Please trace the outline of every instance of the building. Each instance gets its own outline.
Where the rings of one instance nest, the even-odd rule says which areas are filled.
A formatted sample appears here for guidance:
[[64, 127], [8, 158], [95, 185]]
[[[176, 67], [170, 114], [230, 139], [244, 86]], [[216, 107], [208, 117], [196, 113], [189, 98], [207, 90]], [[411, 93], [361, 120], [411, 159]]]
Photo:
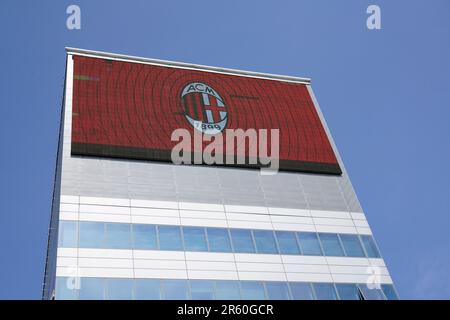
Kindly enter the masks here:
[[[187, 64], [68, 48], [64, 94], [43, 294], [44, 299], [384, 299], [397, 299], [390, 275], [374, 241], [372, 233], [307, 79]], [[279, 173], [263, 175], [259, 163], [250, 166], [250, 148], [245, 148], [233, 160], [241, 156], [248, 162], [240, 165], [178, 165], [171, 162], [171, 132], [178, 127], [211, 136], [230, 128], [279, 129]]]

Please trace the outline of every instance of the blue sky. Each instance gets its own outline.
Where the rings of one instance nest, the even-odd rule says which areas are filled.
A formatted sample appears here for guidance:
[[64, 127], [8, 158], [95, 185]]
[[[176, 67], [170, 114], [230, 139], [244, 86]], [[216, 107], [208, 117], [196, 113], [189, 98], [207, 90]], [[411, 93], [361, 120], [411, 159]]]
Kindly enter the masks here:
[[[65, 46], [256, 71], [307, 77], [311, 77], [314, 90], [401, 297], [408, 299], [450, 298], [450, 170], [450, 4], [449, 0], [407, 1], [356, 0], [260, 1], [30, 1], [1, 0], [0, 5], [1, 60], [0, 79], [0, 144], [2, 148], [0, 190], [0, 299], [39, 299], [41, 294], [56, 153], [59, 115], [64, 77]], [[366, 8], [370, 3], [381, 6], [382, 30], [370, 31], [366, 28]], [[69, 31], [66, 27], [66, 7], [74, 3], [81, 7], [82, 30]]]

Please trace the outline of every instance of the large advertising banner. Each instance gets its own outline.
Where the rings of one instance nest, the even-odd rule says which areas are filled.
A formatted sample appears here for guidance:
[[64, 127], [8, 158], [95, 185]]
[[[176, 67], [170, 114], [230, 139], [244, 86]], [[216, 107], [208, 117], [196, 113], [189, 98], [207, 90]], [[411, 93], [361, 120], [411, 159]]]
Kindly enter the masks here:
[[[72, 117], [72, 155], [76, 155], [158, 161], [172, 161], [171, 152], [179, 142], [173, 135], [175, 130], [180, 129], [205, 138], [201, 143], [203, 148], [220, 135], [225, 135], [219, 143], [225, 147], [217, 152], [216, 156], [231, 156], [247, 159], [246, 163], [236, 164], [245, 167], [257, 167], [261, 164], [250, 164], [255, 149], [261, 148], [261, 142], [255, 144], [250, 138], [228, 137], [227, 132], [239, 129], [244, 132], [250, 129], [258, 132], [269, 131], [266, 140], [269, 154], [273, 143], [278, 143], [279, 170], [284, 170], [331, 174], [341, 174], [341, 170], [311, 97], [305, 84], [250, 76], [236, 75], [203, 70], [145, 63], [140, 63], [74, 55]], [[278, 140], [271, 139], [270, 131], [278, 128]]]

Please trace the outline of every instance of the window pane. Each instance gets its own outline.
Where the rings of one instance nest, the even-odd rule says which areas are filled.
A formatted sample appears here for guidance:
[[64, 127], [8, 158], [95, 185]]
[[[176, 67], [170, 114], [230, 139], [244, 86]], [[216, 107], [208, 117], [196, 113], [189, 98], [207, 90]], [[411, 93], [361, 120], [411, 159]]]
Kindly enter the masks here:
[[292, 232], [282, 231], [276, 231], [276, 236], [277, 238], [280, 251], [281, 254], [301, 254], [295, 235], [296, 234]]
[[171, 300], [185, 300], [189, 299], [188, 284], [187, 280], [164, 280], [163, 283], [163, 289], [164, 299]]
[[236, 229], [231, 229], [230, 232], [232, 240], [234, 251], [238, 253], [255, 253], [255, 250], [252, 237], [251, 232], [250, 230]]
[[334, 288], [333, 284], [323, 283], [315, 283], [313, 285], [316, 297], [319, 300], [337, 300], [337, 295]]
[[103, 300], [104, 298], [104, 289], [105, 283], [104, 279], [100, 278], [81, 278], [79, 294], [79, 299], [82, 300]]
[[215, 228], [208, 228], [206, 229], [207, 233], [209, 246], [211, 252], [231, 252], [231, 245], [229, 237], [228, 230], [227, 229]]
[[159, 300], [161, 299], [161, 295], [160, 280], [146, 279], [139, 279], [135, 280], [135, 295], [136, 299], [141, 300]]
[[324, 253], [327, 256], [344, 256], [344, 253], [342, 248], [338, 237], [337, 234], [321, 233], [319, 233], [319, 237], [321, 242]]
[[240, 284], [236, 281], [216, 281], [215, 285], [216, 285], [215, 295], [216, 299], [221, 300], [236, 300], [241, 299], [239, 285]]
[[379, 258], [380, 256], [379, 252], [376, 245], [371, 236], [367, 235], [362, 235], [361, 238], [363, 245], [368, 257], [371, 258]]
[[80, 247], [85, 248], [103, 248], [105, 245], [105, 227], [104, 223], [94, 222], [86, 222], [84, 221], [79, 223], [80, 232], [79, 237]]
[[190, 251], [208, 251], [205, 235], [205, 231], [204, 228], [194, 227], [183, 227], [183, 231], [184, 241], [185, 250]]
[[265, 283], [268, 297], [268, 299], [275, 300], [288, 300], [290, 299], [288, 287], [286, 283], [282, 282], [267, 282]]
[[60, 221], [59, 225], [58, 236], [59, 240], [58, 241], [58, 246], [61, 247], [77, 247], [78, 245], [78, 223], [74, 221]]
[[176, 226], [158, 226], [159, 243], [161, 251], [162, 250], [183, 250], [181, 238], [180, 227]]
[[156, 226], [152, 225], [138, 224], [132, 224], [133, 236], [133, 241], [134, 249], [147, 250], [156, 250], [157, 248]]
[[361, 284], [357, 286], [359, 287], [359, 288], [363, 294], [365, 299], [368, 300], [385, 300], [385, 298], [382, 290], [374, 288], [375, 289], [371, 289], [365, 284]]
[[365, 257], [364, 251], [362, 247], [358, 236], [356, 235], [344, 234], [339, 235], [339, 236], [343, 245], [346, 256], [351, 257]]
[[108, 279], [107, 282], [107, 299], [110, 300], [132, 300], [133, 298], [133, 279]]
[[214, 282], [212, 281], [196, 280], [192, 280], [190, 281], [191, 291], [191, 295], [192, 299], [199, 300], [213, 300], [214, 298]]
[[116, 223], [106, 223], [106, 248], [117, 249], [131, 249], [131, 228], [130, 224]]
[[314, 300], [314, 296], [311, 285], [310, 283], [289, 283], [290, 287], [293, 298], [293, 299], [298, 300]]
[[56, 296], [56, 300], [74, 300], [78, 299], [77, 281], [81, 280], [78, 278], [56, 277], [56, 288], [55, 292]]
[[257, 251], [258, 253], [277, 254], [278, 252], [273, 232], [272, 231], [254, 230], [253, 231], [253, 235], [255, 240]]
[[241, 283], [241, 287], [242, 299], [247, 300], [262, 300], [266, 299], [265, 294], [264, 287], [262, 283], [261, 282], [245, 281]]
[[297, 236], [300, 243], [301, 250], [304, 255], [323, 255], [318, 238], [316, 233], [312, 233], [300, 232], [302, 233], [297, 233]]
[[361, 300], [361, 299], [358, 288], [355, 284], [336, 284], [336, 288], [338, 292], [339, 296], [341, 300]]
[[382, 285], [381, 286], [383, 291], [385, 295], [388, 300], [398, 300], [398, 297], [393, 286], [393, 285], [384, 284]]

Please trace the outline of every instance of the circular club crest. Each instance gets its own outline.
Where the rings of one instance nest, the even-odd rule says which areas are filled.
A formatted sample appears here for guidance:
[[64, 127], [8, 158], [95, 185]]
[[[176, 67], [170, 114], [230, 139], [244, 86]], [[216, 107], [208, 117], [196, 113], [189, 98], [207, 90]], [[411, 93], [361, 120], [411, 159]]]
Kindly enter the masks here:
[[186, 85], [182, 90], [181, 97], [182, 105], [184, 109], [184, 113], [187, 120], [194, 128], [203, 133], [213, 135], [223, 131], [227, 123], [227, 110], [223, 100], [217, 92], [211, 86], [198, 82], [193, 82]]

